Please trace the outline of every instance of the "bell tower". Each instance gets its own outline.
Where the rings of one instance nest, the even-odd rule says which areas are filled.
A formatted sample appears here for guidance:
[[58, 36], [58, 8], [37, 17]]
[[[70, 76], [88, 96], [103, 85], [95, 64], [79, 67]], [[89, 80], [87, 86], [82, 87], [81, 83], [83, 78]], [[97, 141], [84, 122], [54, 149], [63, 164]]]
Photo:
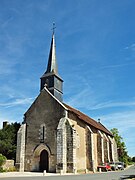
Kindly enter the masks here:
[[48, 63], [46, 71], [42, 76], [40, 79], [41, 81], [40, 88], [40, 92], [44, 87], [45, 85], [51, 93], [59, 100], [62, 102], [63, 98], [62, 99], [63, 91], [62, 93], [63, 89], [63, 81], [59, 75], [58, 74], [58, 70], [56, 58], [56, 52], [55, 37], [54, 32], [55, 26], [54, 28], [55, 24], [53, 24], [53, 31], [51, 43], [49, 57], [48, 59]]

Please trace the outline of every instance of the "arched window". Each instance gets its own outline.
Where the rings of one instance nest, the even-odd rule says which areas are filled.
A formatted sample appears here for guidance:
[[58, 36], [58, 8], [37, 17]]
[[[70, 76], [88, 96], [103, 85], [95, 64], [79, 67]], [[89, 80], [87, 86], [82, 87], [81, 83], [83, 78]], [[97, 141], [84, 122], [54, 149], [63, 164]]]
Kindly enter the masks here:
[[40, 127], [40, 131], [39, 129], [40, 133], [40, 142], [44, 142], [44, 141], [46, 138], [46, 128], [45, 124], [42, 124]]

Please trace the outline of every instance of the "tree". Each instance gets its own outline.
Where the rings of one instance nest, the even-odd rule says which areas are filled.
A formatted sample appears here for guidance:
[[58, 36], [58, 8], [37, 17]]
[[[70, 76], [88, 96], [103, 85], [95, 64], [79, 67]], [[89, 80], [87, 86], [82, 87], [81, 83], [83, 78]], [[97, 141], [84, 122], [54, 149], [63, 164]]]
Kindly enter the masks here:
[[129, 159], [129, 157], [126, 150], [126, 146], [124, 142], [123, 143], [123, 139], [119, 134], [119, 132], [117, 128], [112, 128], [114, 129], [111, 129], [112, 134], [114, 135], [114, 139], [115, 139], [117, 145], [118, 153], [119, 160], [125, 162], [125, 164], [127, 164]]
[[132, 162], [135, 162], [135, 156], [133, 157], [132, 158]]
[[17, 132], [20, 126], [20, 123], [16, 123], [18, 122], [14, 123], [13, 123], [9, 125], [7, 125], [2, 129], [0, 131], [0, 153], [4, 155], [4, 157], [5, 155], [7, 159], [11, 159], [15, 160], [16, 156], [16, 152], [17, 140]]

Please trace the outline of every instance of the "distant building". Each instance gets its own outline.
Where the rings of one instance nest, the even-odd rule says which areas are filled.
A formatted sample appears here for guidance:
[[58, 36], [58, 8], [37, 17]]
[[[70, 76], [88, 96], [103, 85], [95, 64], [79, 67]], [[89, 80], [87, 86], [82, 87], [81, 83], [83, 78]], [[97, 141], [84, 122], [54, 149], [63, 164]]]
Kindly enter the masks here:
[[8, 121], [4, 121], [3, 124], [3, 128], [5, 128], [8, 124], [9, 126], [9, 122]]
[[117, 149], [115, 141], [111, 132], [100, 123], [96, 121], [74, 108], [64, 103], [62, 99], [63, 93], [63, 80], [59, 75], [56, 61], [55, 44], [55, 37], [53, 32], [47, 69], [46, 71], [40, 79], [41, 81], [40, 93], [33, 103], [24, 115], [24, 120], [18, 132], [17, 146], [16, 165], [20, 171], [41, 171], [45, 170], [48, 172], [70, 172], [87, 170], [95, 172], [97, 169], [97, 165], [103, 162], [113, 161], [117, 160]]

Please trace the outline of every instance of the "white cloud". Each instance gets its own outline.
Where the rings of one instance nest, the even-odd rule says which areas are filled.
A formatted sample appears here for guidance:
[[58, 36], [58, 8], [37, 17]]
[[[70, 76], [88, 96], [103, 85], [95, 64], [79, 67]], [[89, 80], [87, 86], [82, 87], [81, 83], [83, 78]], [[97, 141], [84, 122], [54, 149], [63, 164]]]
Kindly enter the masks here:
[[15, 99], [14, 101], [5, 103], [0, 103], [0, 107], [6, 107], [7, 108], [19, 105], [31, 104], [34, 98], [24, 98], [22, 99]]
[[[131, 59], [134, 63], [135, 55], [135, 43], [134, 43], [130, 45], [124, 48], [124, 49], [127, 54], [126, 56], [129, 57], [126, 59], [131, 61]], [[132, 62], [132, 64], [133, 64], [133, 63]]]
[[102, 118], [103, 120], [107, 125], [110, 128], [112, 128], [113, 125], [113, 127], [117, 127], [122, 131], [120, 132], [125, 132], [128, 128], [132, 128], [134, 127], [135, 129], [135, 111], [125, 111], [123, 112], [117, 112], [105, 115], [100, 117], [102, 122]]
[[83, 89], [78, 86], [77, 88], [76, 86], [76, 90], [73, 91], [78, 93], [75, 93], [77, 94], [71, 95], [71, 93], [69, 99], [68, 97], [66, 103], [70, 105], [79, 109], [79, 108], [83, 108], [90, 109], [88, 108], [93, 106], [94, 103], [95, 105], [96, 99], [94, 95], [94, 93], [90, 86], [88, 88], [87, 84], [86, 86], [81, 85], [81, 87], [87, 87]]
[[[119, 134], [123, 137], [123, 141], [125, 142], [127, 149], [128, 152], [130, 156], [134, 156], [135, 154], [135, 140], [134, 142], [135, 136], [135, 130], [134, 132], [135, 126], [135, 111], [126, 111], [122, 112], [117, 112], [108, 114], [101, 116], [100, 115], [101, 123], [103, 123], [108, 129], [117, 128], [119, 130]], [[97, 117], [93, 117], [96, 118], [97, 120]]]
[[9, 59], [7, 59], [0, 57], [0, 75], [6, 75], [13, 74], [15, 72], [13, 68], [13, 67], [16, 63], [13, 61], [11, 61], [11, 58], [9, 63]]
[[85, 98], [89, 93], [90, 92], [86, 89], [85, 89], [81, 91], [75, 95], [70, 98], [67, 103], [73, 106], [77, 106], [76, 105], [79, 107], [83, 107], [85, 104], [86, 99]]
[[90, 87], [88, 88], [86, 88], [82, 90], [80, 90], [80, 92], [69, 98], [70, 99], [66, 102], [70, 105], [78, 108], [82, 108], [82, 107], [88, 110], [97, 110], [109, 108], [122, 107], [133, 107], [135, 106], [135, 102], [134, 98], [132, 101], [114, 102], [116, 101], [108, 101], [100, 103], [99, 97], [97, 95], [96, 97], [93, 91], [92, 91]]
[[135, 101], [123, 102], [117, 102], [107, 101], [109, 102], [100, 103], [92, 107], [90, 107], [92, 111], [93, 110], [101, 109], [105, 108], [120, 107], [124, 107], [135, 106]]
[[13, 73], [17, 72], [16, 65], [21, 63], [21, 59], [25, 54], [24, 49], [26, 41], [28, 41], [28, 38], [24, 36], [22, 37], [16, 36], [15, 38], [11, 36], [11, 35], [7, 33], [4, 37], [0, 37], [0, 43], [4, 45], [1, 47], [0, 56], [0, 75], [4, 76], [5, 75], [13, 74]]
[[15, 55], [15, 57], [18, 57], [16, 59], [23, 56], [24, 52], [24, 47], [26, 46], [24, 46], [27, 40], [28, 41], [29, 39], [26, 35], [20, 36], [19, 35], [15, 37], [13, 37], [9, 34], [6, 34], [5, 39], [6, 43], [5, 44], [5, 50], [8, 52], [5, 54], [9, 55], [13, 55], [11, 56]]
[[1, 27], [4, 28], [8, 25], [11, 20], [12, 22], [13, 17], [11, 16], [9, 17], [5, 20], [5, 21], [1, 23]]
[[131, 63], [118, 64], [110, 65], [101, 67], [101, 69], [115, 68], [117, 68], [125, 66], [129, 66], [135, 64], [135, 62], [129, 62]]
[[126, 50], [130, 50], [135, 51], [135, 43], [132, 44], [124, 48]]
[[6, 119], [0, 118], [0, 130], [3, 126], [3, 122], [7, 121], [9, 123], [14, 123], [15, 121], [10, 119]]

